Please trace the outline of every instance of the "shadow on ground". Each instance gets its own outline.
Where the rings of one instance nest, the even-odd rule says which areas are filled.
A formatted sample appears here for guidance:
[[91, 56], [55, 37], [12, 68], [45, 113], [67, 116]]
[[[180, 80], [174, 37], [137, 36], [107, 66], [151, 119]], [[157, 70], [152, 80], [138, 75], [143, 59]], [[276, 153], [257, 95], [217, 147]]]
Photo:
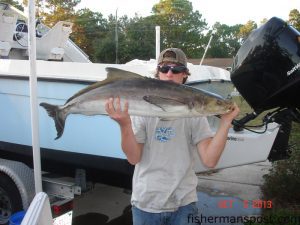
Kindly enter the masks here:
[[72, 225], [132, 225], [132, 220], [131, 205], [128, 205], [124, 210], [122, 215], [109, 221], [109, 217], [106, 215], [98, 213], [89, 213], [78, 216], [74, 218], [73, 217], [73, 221]]

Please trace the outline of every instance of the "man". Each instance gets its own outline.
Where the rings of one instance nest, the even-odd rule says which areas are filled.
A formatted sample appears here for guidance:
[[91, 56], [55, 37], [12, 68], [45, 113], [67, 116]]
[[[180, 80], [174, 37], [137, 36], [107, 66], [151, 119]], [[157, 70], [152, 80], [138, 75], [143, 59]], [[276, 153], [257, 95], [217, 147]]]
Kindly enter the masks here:
[[[232, 111], [221, 116], [220, 122], [220, 126], [215, 135], [213, 135], [208, 124], [206, 117], [189, 118], [185, 118], [173, 120], [164, 120], [159, 118], [147, 117], [129, 116], [128, 111], [129, 106], [127, 102], [121, 107], [119, 98], [114, 99], [110, 98], [106, 104], [106, 110], [111, 118], [119, 123], [121, 131], [121, 142], [122, 148], [127, 157], [128, 161], [135, 166], [133, 181], [132, 203], [133, 225], [140, 225], [144, 224], [151, 225], [158, 225], [162, 224], [177, 225], [192, 224], [191, 215], [197, 216], [197, 210], [196, 206], [197, 196], [196, 192], [197, 178], [193, 169], [195, 157], [199, 154], [201, 160], [204, 165], [211, 168], [216, 165], [224, 149], [228, 133], [232, 120], [238, 115], [239, 109], [235, 104]], [[190, 74], [187, 65], [187, 60], [186, 56], [182, 50], [175, 48], [170, 48], [161, 52], [159, 57], [156, 77], [161, 80], [164, 80], [180, 84], [184, 84]]]

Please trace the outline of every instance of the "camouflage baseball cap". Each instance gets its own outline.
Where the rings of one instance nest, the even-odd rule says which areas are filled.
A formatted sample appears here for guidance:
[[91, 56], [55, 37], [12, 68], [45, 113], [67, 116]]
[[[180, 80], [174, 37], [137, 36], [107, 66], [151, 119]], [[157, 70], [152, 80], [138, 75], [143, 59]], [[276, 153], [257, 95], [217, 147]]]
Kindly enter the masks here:
[[157, 64], [159, 65], [164, 62], [168, 62], [173, 63], [184, 65], [186, 68], [186, 74], [189, 75], [190, 75], [190, 73], [187, 67], [187, 58], [185, 54], [181, 49], [177, 48], [169, 48], [164, 50], [160, 53]]
[[185, 54], [181, 49], [175, 48], [170, 48], [163, 50], [160, 54], [158, 60], [158, 64], [160, 64], [164, 62], [171, 62], [181, 64], [187, 67], [187, 58]]

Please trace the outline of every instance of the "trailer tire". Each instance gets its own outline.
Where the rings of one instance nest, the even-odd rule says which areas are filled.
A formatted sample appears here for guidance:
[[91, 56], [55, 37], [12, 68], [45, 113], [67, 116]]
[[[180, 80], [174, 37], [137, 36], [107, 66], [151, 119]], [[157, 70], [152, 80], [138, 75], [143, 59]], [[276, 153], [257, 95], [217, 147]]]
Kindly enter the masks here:
[[15, 212], [22, 210], [23, 210], [22, 201], [21, 196], [17, 187], [11, 178], [5, 174], [0, 172], [0, 223], [1, 225], [5, 225], [9, 224], [9, 219], [11, 215]]

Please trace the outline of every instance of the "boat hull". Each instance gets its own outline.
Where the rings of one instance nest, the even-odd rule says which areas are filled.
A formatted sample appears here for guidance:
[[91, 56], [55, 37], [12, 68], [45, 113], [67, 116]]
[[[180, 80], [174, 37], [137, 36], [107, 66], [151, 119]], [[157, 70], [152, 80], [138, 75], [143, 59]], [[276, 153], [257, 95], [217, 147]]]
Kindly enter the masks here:
[[[55, 170], [58, 166], [61, 174], [65, 168], [83, 168], [95, 174], [95, 171], [103, 171], [132, 176], [133, 167], [127, 162], [126, 157], [121, 149], [121, 139], [118, 124], [105, 115], [87, 116], [76, 114], [68, 115], [63, 137], [55, 141], [56, 133], [54, 122], [43, 108], [39, 106], [39, 136], [43, 170], [48, 168]], [[0, 60], [0, 101], [1, 106], [0, 115], [0, 144], [2, 157], [9, 155], [19, 158], [31, 156], [31, 135], [29, 83], [28, 69], [29, 65], [27, 61]], [[38, 73], [38, 103], [43, 102], [62, 106], [70, 96], [94, 82], [105, 78], [105, 68], [110, 65], [50, 62], [37, 61]], [[223, 155], [216, 168], [223, 168], [267, 160], [273, 143], [278, 131], [278, 127], [275, 123], [265, 134], [258, 135], [247, 131], [240, 132], [230, 131], [228, 140]], [[137, 73], [142, 70], [148, 70], [139, 65], [135, 67], [117, 65], [117, 67]], [[195, 166], [196, 172], [202, 172], [208, 170], [198, 159]], [[219, 120], [215, 117], [210, 117], [209, 121], [213, 130], [217, 129]]]

